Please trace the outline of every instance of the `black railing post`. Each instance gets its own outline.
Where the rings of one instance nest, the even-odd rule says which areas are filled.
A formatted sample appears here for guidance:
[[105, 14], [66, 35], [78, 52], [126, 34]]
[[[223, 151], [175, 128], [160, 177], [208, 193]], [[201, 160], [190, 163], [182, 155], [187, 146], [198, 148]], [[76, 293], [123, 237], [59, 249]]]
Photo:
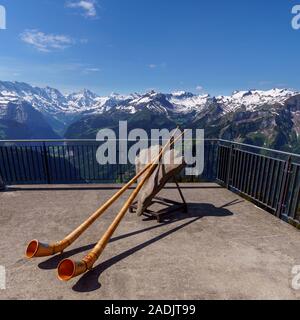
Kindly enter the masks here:
[[216, 180], [220, 180], [220, 159], [221, 161], [220, 156], [220, 141], [218, 141], [216, 145]]
[[286, 161], [284, 170], [282, 182], [279, 195], [279, 201], [277, 206], [276, 215], [279, 218], [281, 218], [283, 213], [283, 211], [286, 205], [286, 201], [291, 174], [292, 160], [291, 156], [289, 156], [287, 161]]
[[218, 147], [217, 143], [213, 142], [211, 142], [212, 144], [212, 155], [213, 159], [212, 174], [212, 181], [216, 181], [217, 177], [218, 167]]
[[230, 189], [231, 176], [233, 159], [234, 153], [234, 145], [232, 144], [230, 148], [229, 156], [228, 161], [227, 171], [226, 184], [227, 189]]
[[1, 176], [0, 174], [0, 191], [4, 191], [6, 188], [4, 181]]
[[46, 176], [47, 184], [51, 184], [51, 182], [49, 168], [48, 158], [46, 146], [45, 142], [43, 142], [43, 159], [45, 172]]

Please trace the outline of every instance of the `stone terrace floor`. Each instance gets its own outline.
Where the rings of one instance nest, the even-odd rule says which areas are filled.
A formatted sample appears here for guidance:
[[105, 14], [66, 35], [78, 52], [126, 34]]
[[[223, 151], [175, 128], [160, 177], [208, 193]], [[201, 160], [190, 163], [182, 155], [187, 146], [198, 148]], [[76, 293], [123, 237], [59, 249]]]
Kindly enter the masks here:
[[[28, 241], [35, 238], [47, 242], [58, 241], [80, 224], [120, 187], [119, 185], [93, 185], [25, 186], [11, 187], [5, 192], [0, 193], [0, 264], [6, 267], [6, 290], [0, 290], [0, 299], [300, 299], [300, 292], [292, 289], [292, 268], [296, 265], [300, 265], [300, 231], [218, 185], [206, 184], [182, 184], [182, 190], [188, 203], [189, 214], [175, 213], [161, 224], [128, 212], [110, 242], [92, 271], [67, 283], [60, 282], [56, 275], [56, 266], [62, 258], [73, 256], [79, 259], [87, 253], [102, 235], [128, 196], [130, 191], [126, 192], [122, 197], [61, 256], [28, 260], [23, 255]], [[174, 185], [170, 184], [160, 194], [179, 201], [178, 193]]]

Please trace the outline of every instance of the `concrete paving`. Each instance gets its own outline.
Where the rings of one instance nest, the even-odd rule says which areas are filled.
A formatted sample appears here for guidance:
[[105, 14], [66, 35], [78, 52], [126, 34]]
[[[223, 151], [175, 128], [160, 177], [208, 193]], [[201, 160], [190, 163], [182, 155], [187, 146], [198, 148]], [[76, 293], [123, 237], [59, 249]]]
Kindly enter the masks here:
[[[292, 270], [295, 265], [300, 265], [300, 234], [298, 230], [216, 184], [182, 184], [183, 192], [187, 200], [189, 208], [189, 214], [177, 213], [167, 218], [161, 223], [128, 213], [92, 271], [67, 283], [60, 282], [56, 275], [57, 264], [63, 258], [72, 256], [79, 259], [90, 250], [106, 229], [128, 196], [128, 192], [117, 202], [61, 256], [28, 260], [24, 256], [25, 247], [29, 240], [34, 239], [50, 242], [58, 240], [66, 235], [82, 222], [118, 189], [118, 185], [51, 186], [32, 186], [12, 187], [6, 192], [0, 193], [0, 264], [6, 268], [6, 290], [0, 290], [0, 299], [300, 299], [300, 291], [292, 288], [293, 277]], [[178, 201], [179, 197], [174, 185], [169, 185], [160, 194]]]

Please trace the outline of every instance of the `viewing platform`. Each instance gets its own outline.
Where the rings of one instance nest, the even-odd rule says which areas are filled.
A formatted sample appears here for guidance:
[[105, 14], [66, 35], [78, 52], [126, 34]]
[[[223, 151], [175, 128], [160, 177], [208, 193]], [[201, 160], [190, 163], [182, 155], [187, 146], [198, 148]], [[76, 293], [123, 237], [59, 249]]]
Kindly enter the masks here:
[[[93, 270], [66, 283], [59, 281], [56, 272], [57, 264], [64, 258], [69, 257], [82, 258], [100, 238], [119, 210], [133, 188], [127, 192], [100, 218], [63, 254], [48, 258], [25, 259], [25, 249], [27, 244], [33, 237], [45, 241], [56, 241], [65, 236], [83, 221], [120, 188], [119, 184], [71, 185], [23, 185], [9, 186], [5, 192], [0, 192], [0, 226], [1, 236], [0, 247], [2, 254], [1, 263], [6, 269], [6, 290], [0, 290], [0, 299], [259, 299], [300, 299], [300, 290], [293, 289], [292, 284], [293, 276], [292, 271], [293, 267], [300, 264], [300, 233], [296, 228], [234, 193], [215, 183], [179, 183], [188, 205], [188, 213], [174, 213], [166, 218], [160, 223], [128, 212]], [[175, 184], [169, 184], [162, 190], [161, 196], [180, 201]]]
[[[128, 212], [95, 265], [93, 270], [66, 283], [59, 281], [56, 272], [57, 265], [63, 258], [82, 259], [102, 236], [134, 189], [128, 190], [74, 243], [63, 254], [48, 258], [35, 258], [29, 261], [25, 257], [25, 248], [30, 240], [35, 239], [49, 243], [61, 240], [83, 222], [135, 175], [134, 165], [112, 164], [102, 165], [96, 162], [96, 154], [99, 142], [92, 140], [38, 140], [0, 141], [0, 176], [4, 190], [0, 192], [0, 247], [2, 254], [0, 264], [6, 271], [6, 290], [0, 290], [0, 298], [9, 299], [230, 299], [300, 299], [300, 291], [295, 286], [300, 260], [300, 155], [224, 140], [204, 140], [204, 170], [200, 176], [188, 176], [183, 172], [174, 177], [179, 183], [188, 208], [188, 213], [182, 213], [176, 209], [171, 215], [166, 215], [161, 222]], [[179, 202], [180, 197], [175, 184], [170, 183], [158, 195]]]

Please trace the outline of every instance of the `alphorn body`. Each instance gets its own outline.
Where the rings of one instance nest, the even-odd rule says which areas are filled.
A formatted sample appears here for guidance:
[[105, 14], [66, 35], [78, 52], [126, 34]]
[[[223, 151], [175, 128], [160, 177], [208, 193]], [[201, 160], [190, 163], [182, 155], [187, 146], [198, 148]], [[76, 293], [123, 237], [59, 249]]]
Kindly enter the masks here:
[[145, 183], [153, 173], [158, 164], [167, 148], [172, 144], [174, 144], [184, 133], [184, 132], [173, 141], [170, 140], [166, 145], [160, 152], [158, 157], [158, 161], [154, 161], [149, 168], [142, 179], [137, 186], [123, 206], [118, 214], [103, 236], [91, 251], [80, 261], [74, 261], [70, 259], [66, 259], [62, 260], [58, 266], [57, 270], [59, 279], [63, 281], [68, 281], [73, 278], [80, 275], [93, 268], [93, 266], [98, 259], [125, 215], [131, 205], [135, 199]]
[[79, 238], [81, 234], [91, 226], [114, 202], [129, 188], [151, 167], [151, 163], [146, 166], [145, 170], [143, 170], [138, 174], [123, 187], [112, 197], [106, 202], [95, 212], [83, 223], [77, 228], [62, 240], [53, 244], [46, 244], [42, 243], [37, 240], [32, 240], [27, 247], [26, 252], [26, 257], [30, 259], [36, 257], [43, 257], [50, 256], [62, 252], [69, 246]]
[[[151, 162], [124, 186], [113, 196], [107, 201], [95, 212], [84, 222], [72, 232], [68, 235], [62, 240], [52, 244], [48, 244], [42, 243], [38, 240], [32, 240], [28, 245], [26, 251], [26, 257], [30, 259], [36, 257], [44, 257], [54, 255], [58, 253], [62, 252], [79, 238], [82, 233], [86, 230], [122, 195], [128, 189], [135, 183], [137, 182], [139, 178], [143, 176], [143, 175], [151, 166], [154, 163], [160, 158], [160, 153], [157, 158], [152, 162]], [[174, 136], [178, 129], [177, 128], [174, 134]], [[168, 144], [172, 143], [170, 141]]]

